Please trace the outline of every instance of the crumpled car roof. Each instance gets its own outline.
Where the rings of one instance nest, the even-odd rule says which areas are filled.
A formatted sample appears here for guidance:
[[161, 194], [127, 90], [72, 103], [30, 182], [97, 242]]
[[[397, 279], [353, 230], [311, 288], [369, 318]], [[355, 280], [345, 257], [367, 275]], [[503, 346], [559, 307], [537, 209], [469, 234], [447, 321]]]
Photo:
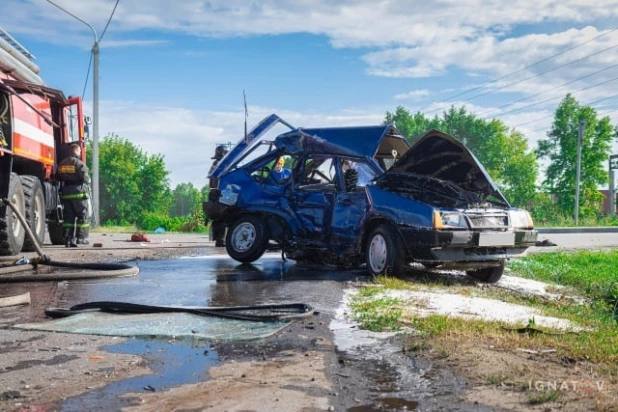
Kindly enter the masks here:
[[299, 128], [280, 135], [275, 140], [275, 145], [280, 148], [284, 148], [291, 155], [303, 153], [317, 155], [323, 154], [356, 157], [374, 157], [383, 139], [388, 135], [401, 136], [396, 128], [390, 124], [375, 126], [338, 127], [326, 128]]

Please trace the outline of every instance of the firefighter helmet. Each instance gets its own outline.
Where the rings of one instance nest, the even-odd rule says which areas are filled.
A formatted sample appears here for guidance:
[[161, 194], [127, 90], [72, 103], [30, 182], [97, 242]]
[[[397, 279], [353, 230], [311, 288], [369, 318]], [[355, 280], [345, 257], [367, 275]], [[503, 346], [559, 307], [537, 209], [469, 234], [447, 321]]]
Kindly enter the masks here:
[[215, 154], [212, 158], [213, 159], [221, 160], [228, 152], [228, 148], [224, 145], [220, 145], [216, 147]]

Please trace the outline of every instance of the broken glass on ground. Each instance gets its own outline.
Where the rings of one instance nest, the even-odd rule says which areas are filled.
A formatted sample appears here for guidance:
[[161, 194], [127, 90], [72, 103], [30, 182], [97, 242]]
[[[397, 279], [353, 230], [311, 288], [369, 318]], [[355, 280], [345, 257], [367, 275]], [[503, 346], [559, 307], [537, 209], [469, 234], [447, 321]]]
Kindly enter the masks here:
[[175, 339], [236, 340], [249, 340], [265, 338], [270, 336], [289, 325], [291, 321], [259, 322], [211, 317], [207, 317], [185, 313], [118, 314], [114, 314], [102, 312], [82, 313], [42, 323], [36, 323], [13, 325], [17, 329], [110, 336]]

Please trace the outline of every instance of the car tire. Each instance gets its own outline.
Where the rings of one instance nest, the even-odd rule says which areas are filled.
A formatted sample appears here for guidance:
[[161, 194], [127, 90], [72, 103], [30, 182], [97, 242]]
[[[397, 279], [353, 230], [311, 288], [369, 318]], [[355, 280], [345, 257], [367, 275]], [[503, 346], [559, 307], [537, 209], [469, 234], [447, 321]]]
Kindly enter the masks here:
[[245, 215], [236, 220], [228, 230], [226, 238], [226, 249], [229, 256], [238, 261], [244, 263], [250, 263], [255, 261], [263, 255], [267, 247], [268, 241], [265, 224], [256, 216], [252, 215]]
[[467, 275], [479, 281], [486, 283], [495, 283], [499, 281], [503, 274], [505, 267], [505, 262], [503, 259], [498, 266], [466, 271]]
[[[16, 255], [22, 251], [25, 237], [25, 230], [12, 209], [6, 205], [6, 217], [0, 220], [0, 255]], [[8, 199], [16, 208], [23, 217], [25, 214], [25, 200], [24, 194], [19, 176], [15, 173], [11, 173], [9, 187]]]
[[[36, 238], [37, 245], [43, 245], [45, 238], [45, 220], [46, 216], [45, 199], [42, 187], [40, 181], [36, 176], [25, 175], [20, 177], [25, 199], [25, 218], [32, 232]], [[35, 251], [35, 241], [26, 235], [22, 251]]]
[[372, 276], [385, 275], [390, 276], [402, 274], [405, 268], [405, 254], [398, 235], [395, 230], [386, 225], [380, 225], [372, 231], [367, 239], [365, 258], [366, 258], [366, 269]]

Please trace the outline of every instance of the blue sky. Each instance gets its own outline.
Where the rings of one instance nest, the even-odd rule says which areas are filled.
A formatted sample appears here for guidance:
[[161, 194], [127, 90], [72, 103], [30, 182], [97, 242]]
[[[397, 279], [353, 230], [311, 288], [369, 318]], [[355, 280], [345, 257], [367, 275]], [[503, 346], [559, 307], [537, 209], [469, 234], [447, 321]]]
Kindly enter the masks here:
[[[242, 93], [244, 88], [249, 103], [249, 128], [272, 111], [296, 126], [327, 126], [375, 124], [398, 105], [432, 114], [448, 104], [465, 105], [472, 111], [489, 118], [496, 117], [524, 132], [532, 148], [548, 129], [557, 103], [569, 91], [583, 104], [609, 97], [594, 107], [618, 121], [618, 81], [595, 85], [618, 77], [618, 40], [618, 0], [609, 0], [590, 6], [587, 0], [524, 0], [513, 2], [494, 0], [444, 0], [432, 2], [397, 0], [261, 0], [181, 0], [121, 0], [100, 46], [100, 136], [115, 132], [153, 154], [164, 153], [172, 184], [191, 181], [198, 187], [204, 186], [215, 142], [237, 141], [242, 135], [244, 116]], [[43, 0], [3, 0], [0, 24], [36, 56], [45, 83], [72, 96], [83, 92], [93, 38], [88, 28]], [[60, 5], [94, 26], [100, 35], [117, 0], [55, 0]], [[570, 48], [574, 49], [468, 94], [443, 102], [452, 96], [535, 63]], [[92, 74], [84, 96], [87, 113], [92, 107]], [[520, 110], [516, 109], [556, 97], [550, 101]], [[576, 82], [572, 80], [602, 70], [606, 70]], [[512, 84], [549, 70], [547, 74]], [[571, 81], [566, 87], [550, 90]], [[523, 98], [521, 102], [498, 108]]]

